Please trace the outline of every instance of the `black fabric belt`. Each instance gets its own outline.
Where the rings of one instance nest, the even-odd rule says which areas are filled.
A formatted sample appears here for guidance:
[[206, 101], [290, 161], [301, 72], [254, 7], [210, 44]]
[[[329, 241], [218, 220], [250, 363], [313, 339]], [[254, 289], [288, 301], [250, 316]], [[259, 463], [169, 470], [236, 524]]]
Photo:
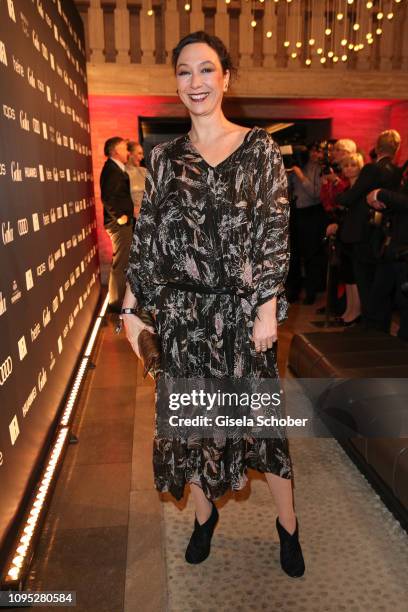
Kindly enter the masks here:
[[166, 286], [183, 291], [189, 291], [197, 293], [212, 294], [223, 294], [238, 295], [241, 297], [246, 297], [252, 294], [252, 291], [239, 293], [236, 288], [226, 287], [217, 287], [211, 288], [200, 285], [178, 282], [174, 282], [170, 281], [166, 283]]

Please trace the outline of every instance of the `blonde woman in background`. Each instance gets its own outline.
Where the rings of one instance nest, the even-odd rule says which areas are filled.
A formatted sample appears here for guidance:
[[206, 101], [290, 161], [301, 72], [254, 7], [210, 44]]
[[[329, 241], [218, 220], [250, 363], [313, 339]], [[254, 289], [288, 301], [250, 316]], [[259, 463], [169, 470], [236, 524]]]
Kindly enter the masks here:
[[130, 178], [131, 195], [134, 206], [134, 215], [136, 219], [138, 218], [142, 201], [145, 183], [146, 173], [146, 169], [140, 165], [144, 155], [142, 146], [137, 141], [129, 141], [127, 145], [129, 157], [126, 167], [126, 171]]
[[[346, 244], [340, 242], [341, 250], [341, 257], [340, 276], [346, 287], [346, 309], [341, 318], [341, 320], [345, 326], [349, 327], [359, 322], [361, 313], [361, 304], [357, 286], [355, 282], [351, 254]], [[343, 156], [340, 162], [342, 176], [346, 182], [344, 191], [352, 187], [355, 183], [364, 165], [364, 159], [361, 153], [356, 152]], [[331, 223], [326, 229], [326, 236], [336, 235], [341, 221], [341, 208], [336, 209], [337, 222]]]

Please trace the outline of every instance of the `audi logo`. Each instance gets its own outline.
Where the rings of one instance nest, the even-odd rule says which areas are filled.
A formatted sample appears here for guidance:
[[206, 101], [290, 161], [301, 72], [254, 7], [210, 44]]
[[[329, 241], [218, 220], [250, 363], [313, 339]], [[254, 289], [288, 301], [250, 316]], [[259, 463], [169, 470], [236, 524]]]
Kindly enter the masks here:
[[9, 355], [1, 365], [0, 368], [0, 385], [2, 386], [6, 381], [11, 374], [13, 368], [12, 359]]
[[28, 222], [27, 218], [23, 218], [18, 220], [18, 231], [20, 236], [27, 234], [29, 230], [28, 226]]

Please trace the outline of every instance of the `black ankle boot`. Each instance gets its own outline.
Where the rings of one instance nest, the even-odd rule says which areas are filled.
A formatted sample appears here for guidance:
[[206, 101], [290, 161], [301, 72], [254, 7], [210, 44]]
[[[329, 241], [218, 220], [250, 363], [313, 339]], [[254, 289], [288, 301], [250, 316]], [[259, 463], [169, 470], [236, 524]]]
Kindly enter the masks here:
[[280, 541], [280, 560], [282, 569], [291, 577], [299, 577], [303, 575], [305, 571], [305, 566], [301, 548], [298, 537], [298, 522], [296, 517], [296, 528], [294, 534], [289, 534], [286, 530], [280, 523], [277, 516], [276, 521], [276, 526]]
[[203, 561], [209, 556], [212, 535], [219, 517], [217, 509], [213, 502], [211, 501], [213, 507], [209, 518], [204, 524], [200, 525], [195, 517], [194, 529], [185, 553], [185, 558], [188, 563], [195, 564], [201, 563]]

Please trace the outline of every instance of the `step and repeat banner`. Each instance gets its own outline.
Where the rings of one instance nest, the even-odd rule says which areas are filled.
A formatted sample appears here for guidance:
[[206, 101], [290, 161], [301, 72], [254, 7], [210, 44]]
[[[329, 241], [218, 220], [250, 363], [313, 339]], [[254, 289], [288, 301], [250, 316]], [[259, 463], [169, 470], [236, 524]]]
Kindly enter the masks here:
[[92, 169], [83, 26], [72, 0], [0, 0], [0, 549], [4, 548], [12, 532], [13, 524], [52, 428], [89, 328], [98, 301], [100, 288]]

